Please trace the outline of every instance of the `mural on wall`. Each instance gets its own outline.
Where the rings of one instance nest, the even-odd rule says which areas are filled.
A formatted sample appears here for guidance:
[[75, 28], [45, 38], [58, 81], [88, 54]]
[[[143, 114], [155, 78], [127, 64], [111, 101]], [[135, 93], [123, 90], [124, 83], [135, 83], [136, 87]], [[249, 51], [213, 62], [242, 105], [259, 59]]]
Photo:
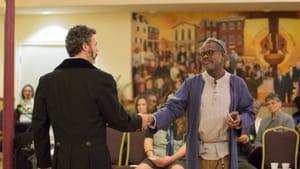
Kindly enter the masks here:
[[228, 53], [228, 58], [225, 62], [225, 69], [229, 72], [235, 74], [244, 78], [253, 97], [262, 101], [269, 92], [276, 92], [285, 103], [292, 103], [294, 97], [298, 95], [300, 71], [300, 32], [296, 29], [300, 27], [300, 12], [205, 12], [177, 13], [132, 13], [132, 71], [134, 96], [141, 94], [155, 93], [160, 99], [170, 90], [177, 89], [186, 78], [205, 71], [201, 65], [200, 48], [204, 41], [209, 37], [215, 37], [222, 40], [226, 43]]

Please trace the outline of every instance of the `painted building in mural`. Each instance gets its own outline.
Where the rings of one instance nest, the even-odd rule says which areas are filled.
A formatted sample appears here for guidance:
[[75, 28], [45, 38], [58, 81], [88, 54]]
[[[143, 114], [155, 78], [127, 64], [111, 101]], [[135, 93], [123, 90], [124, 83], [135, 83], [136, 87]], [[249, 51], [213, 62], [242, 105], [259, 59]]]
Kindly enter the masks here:
[[196, 46], [197, 44], [197, 35], [196, 37], [197, 31], [197, 25], [184, 21], [180, 21], [180, 22], [176, 24], [172, 27], [173, 33], [173, 41], [176, 49], [178, 50], [182, 47], [187, 48], [185, 49], [190, 50], [192, 46]]
[[150, 25], [149, 27], [148, 25], [148, 39], [147, 46], [150, 47], [153, 51], [158, 48], [159, 48], [159, 29], [156, 27]]
[[147, 44], [149, 35], [148, 34], [148, 21], [141, 15], [136, 14], [138, 13], [133, 13], [132, 16], [132, 29], [133, 35], [132, 39], [133, 49], [138, 48], [142, 51], [146, 49], [144, 48]]
[[[163, 69], [168, 71], [179, 72], [178, 79], [172, 77], [171, 84], [169, 77], [165, 77], [162, 82], [160, 78], [160, 91], [172, 87], [176, 86], [186, 78], [202, 72], [201, 59], [199, 55], [201, 44], [209, 37], [215, 37], [225, 41], [229, 57], [234, 55], [235, 61], [231, 66], [233, 73], [241, 76], [247, 80], [249, 74], [255, 78], [263, 78], [263, 82], [255, 86], [247, 86], [253, 89], [255, 97], [262, 100], [267, 93], [272, 92], [277, 92], [274, 85], [275, 79], [279, 76], [283, 76], [285, 80], [290, 69], [294, 72], [299, 72], [293, 74], [293, 89], [292, 93], [293, 97], [298, 94], [300, 77], [300, 57], [300, 34], [294, 29], [300, 26], [300, 12], [272, 12], [268, 13], [256, 12], [226, 12], [200, 13], [192, 12], [190, 13], [133, 13], [132, 19], [132, 33], [133, 61], [134, 71], [146, 72], [148, 79], [144, 79], [149, 81], [149, 76], [153, 83], [151, 91], [139, 83], [145, 90], [138, 92], [136, 90], [135, 94], [141, 94], [147, 91], [157, 92], [156, 85], [157, 77], [157, 73]], [[290, 91], [283, 91], [283, 100], [287, 102], [291, 102], [291, 96]], [[133, 73], [133, 78], [143, 82], [143, 78], [144, 74]], [[145, 63], [145, 58], [153, 58], [153, 64], [150, 69]], [[158, 66], [161, 62], [163, 66]]]
[[244, 33], [244, 23], [245, 17], [241, 16], [235, 16], [231, 15], [223, 18], [218, 21], [218, 37], [226, 43], [227, 47], [227, 51], [235, 50], [238, 55], [244, 55], [244, 37], [243, 39]]

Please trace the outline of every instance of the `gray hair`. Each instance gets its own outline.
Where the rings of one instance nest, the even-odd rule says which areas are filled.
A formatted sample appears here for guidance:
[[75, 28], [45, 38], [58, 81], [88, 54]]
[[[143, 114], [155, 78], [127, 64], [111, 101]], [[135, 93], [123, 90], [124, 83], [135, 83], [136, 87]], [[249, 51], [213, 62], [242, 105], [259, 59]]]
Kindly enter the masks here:
[[281, 102], [281, 100], [278, 94], [274, 93], [271, 93], [266, 96], [265, 101], [266, 103], [270, 101], [270, 100], [274, 100], [278, 102]]

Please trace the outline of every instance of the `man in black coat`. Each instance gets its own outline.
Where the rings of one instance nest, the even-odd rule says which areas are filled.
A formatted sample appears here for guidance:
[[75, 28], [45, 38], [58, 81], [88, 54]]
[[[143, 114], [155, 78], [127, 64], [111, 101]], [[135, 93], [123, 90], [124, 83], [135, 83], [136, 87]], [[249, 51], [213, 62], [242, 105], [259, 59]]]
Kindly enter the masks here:
[[[93, 66], [98, 52], [95, 30], [83, 25], [77, 25], [70, 29], [65, 41], [67, 51], [70, 57], [57, 66], [54, 71], [45, 75], [40, 78], [38, 87], [36, 93], [33, 115], [32, 125], [34, 142], [37, 159], [38, 168], [69, 169], [111, 169], [111, 162], [106, 140], [106, 126], [122, 131], [135, 131], [147, 128], [147, 116], [131, 115], [127, 114], [119, 103], [118, 98], [116, 84], [111, 74], [102, 71]], [[55, 141], [55, 146], [53, 160], [51, 160], [50, 151], [49, 128], [51, 124], [53, 128]]]

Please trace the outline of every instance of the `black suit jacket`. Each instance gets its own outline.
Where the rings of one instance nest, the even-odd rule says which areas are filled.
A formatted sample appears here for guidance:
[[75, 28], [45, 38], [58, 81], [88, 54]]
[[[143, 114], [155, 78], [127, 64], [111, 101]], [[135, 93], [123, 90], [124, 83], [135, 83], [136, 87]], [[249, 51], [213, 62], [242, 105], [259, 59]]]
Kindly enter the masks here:
[[122, 131], [135, 131], [141, 128], [141, 117], [137, 115], [128, 115], [118, 101], [117, 91], [115, 81], [111, 75], [100, 70], [95, 67], [86, 60], [77, 58], [71, 58], [65, 60], [52, 72], [45, 75], [40, 78], [38, 87], [36, 92], [32, 123], [35, 148], [39, 167], [46, 167], [51, 166], [49, 135], [49, 126], [52, 125], [55, 139], [55, 149], [52, 166], [53, 169], [111, 169], [111, 163], [109, 153], [106, 142], [106, 126]]
[[285, 92], [286, 86], [284, 78], [284, 76], [281, 77], [281, 79], [280, 81], [278, 76], [277, 75], [274, 79], [274, 88], [275, 94], [276, 92], [279, 96], [282, 102], [285, 102]]

